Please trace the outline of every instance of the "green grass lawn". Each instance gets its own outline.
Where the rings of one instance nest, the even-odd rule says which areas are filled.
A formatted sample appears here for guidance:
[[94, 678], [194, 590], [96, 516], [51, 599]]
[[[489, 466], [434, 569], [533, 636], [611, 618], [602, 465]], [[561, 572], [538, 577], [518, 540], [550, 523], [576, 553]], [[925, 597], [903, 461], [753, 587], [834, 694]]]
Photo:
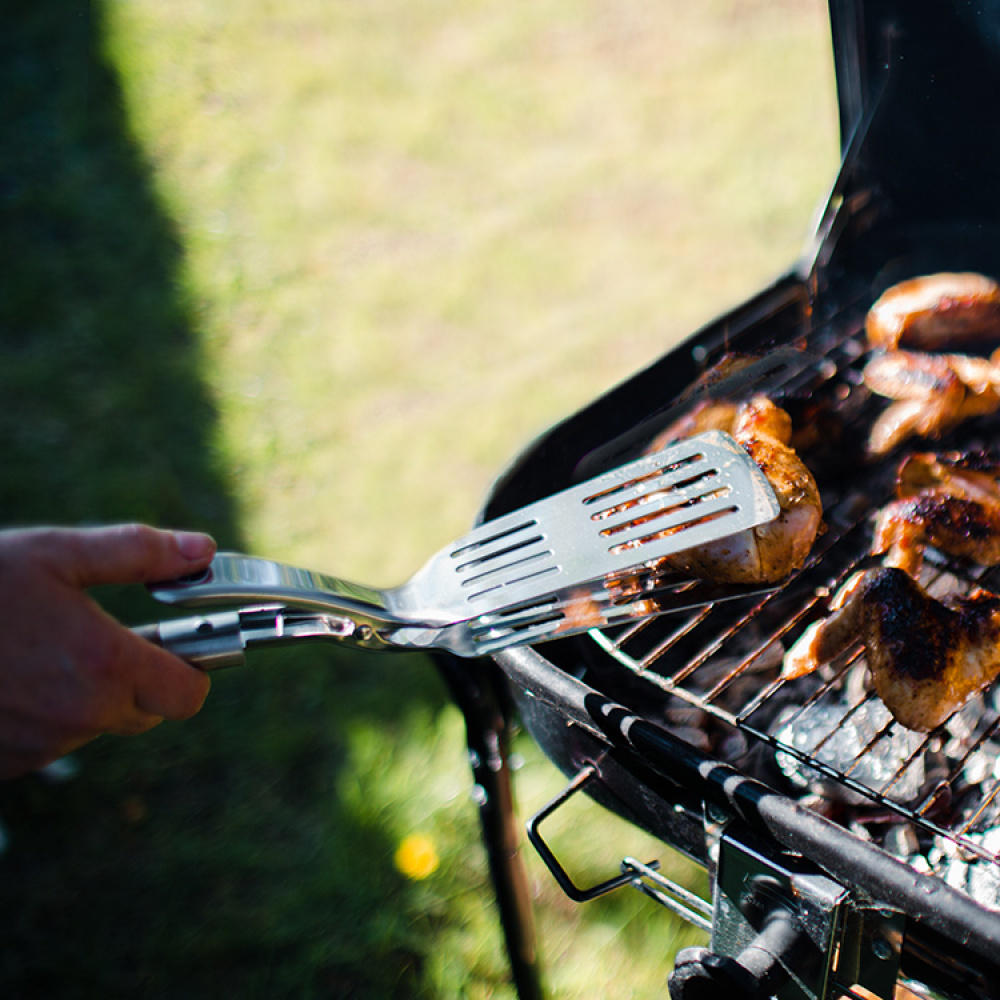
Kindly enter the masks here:
[[[817, 2], [470, 1], [458, 6], [423, 0], [246, 0], [39, 0], [6, 12], [0, 39], [0, 81], [7, 111], [0, 146], [1, 522], [95, 523], [126, 518], [209, 529], [226, 544], [378, 585], [398, 583], [472, 522], [492, 479], [528, 440], [784, 270], [797, 256], [836, 164], [835, 105], [825, 8]], [[0, 817], [7, 828], [0, 993], [12, 997], [511, 997], [464, 756], [462, 721], [430, 663], [419, 656], [382, 657], [315, 648], [257, 656], [250, 667], [218, 677], [201, 716], [133, 740], [102, 740], [78, 755], [79, 775], [57, 786], [35, 776], [0, 786]], [[581, 908], [565, 899], [535, 857], [527, 857], [547, 983], [554, 998], [660, 996], [675, 950], [699, 936], [630, 889]], [[550, 827], [582, 883], [607, 877], [624, 855], [663, 857], [675, 876], [703, 889], [700, 874], [591, 805]], [[523, 736], [517, 792], [525, 816], [559, 790], [563, 780]], [[439, 865], [423, 879], [408, 878], [393, 862], [398, 846], [415, 833], [432, 843]], [[134, 623], [159, 613], [141, 592], [108, 591], [106, 602]]]

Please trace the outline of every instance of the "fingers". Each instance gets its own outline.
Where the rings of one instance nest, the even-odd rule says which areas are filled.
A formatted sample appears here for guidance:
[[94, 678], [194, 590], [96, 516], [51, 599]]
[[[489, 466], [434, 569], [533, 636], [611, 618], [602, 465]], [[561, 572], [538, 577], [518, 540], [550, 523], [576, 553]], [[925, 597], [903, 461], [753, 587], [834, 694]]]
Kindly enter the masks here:
[[29, 529], [0, 531], [0, 628], [5, 636], [0, 665], [0, 778], [46, 763], [103, 733], [134, 734], [146, 731], [164, 719], [186, 720], [200, 709], [211, 686], [207, 675], [122, 626], [85, 592], [98, 584], [146, 582], [189, 574], [207, 565], [215, 551], [214, 541], [202, 534], [162, 531], [138, 524], [98, 529]]
[[125, 632], [120, 654], [124, 663], [129, 663], [134, 681], [134, 706], [139, 715], [178, 721], [190, 718], [200, 710], [207, 696], [211, 686], [208, 674], [186, 663], [170, 653], [130, 632]]
[[36, 720], [53, 726], [81, 742], [104, 732], [130, 736], [147, 730], [164, 719], [183, 720], [199, 711], [211, 687], [208, 675], [125, 628], [83, 594], [80, 603], [65, 615], [57, 642], [45, 649], [33, 675], [36, 685], [27, 704], [32, 707]]
[[82, 593], [75, 611], [64, 616], [61, 634], [65, 662], [72, 663], [77, 684], [76, 695], [62, 706], [66, 714], [97, 732], [110, 732], [126, 735], [144, 731], [163, 719], [180, 720], [189, 718], [200, 710], [210, 688], [207, 674], [122, 625]]
[[139, 524], [130, 524], [94, 529], [54, 529], [46, 532], [45, 539], [48, 556], [53, 565], [58, 567], [62, 578], [75, 586], [84, 588], [105, 584], [151, 582], [170, 579], [191, 573], [207, 566], [215, 552], [215, 542], [208, 536], [200, 533], [166, 531]]

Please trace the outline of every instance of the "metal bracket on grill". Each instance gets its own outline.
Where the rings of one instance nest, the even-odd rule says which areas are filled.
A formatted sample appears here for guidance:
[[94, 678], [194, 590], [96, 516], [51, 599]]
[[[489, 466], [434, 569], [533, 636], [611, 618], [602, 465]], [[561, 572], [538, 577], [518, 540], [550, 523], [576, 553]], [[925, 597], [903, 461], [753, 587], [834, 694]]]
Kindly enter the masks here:
[[773, 843], [763, 843], [757, 834], [711, 807], [705, 817], [711, 868], [714, 879], [712, 905], [660, 874], [659, 863], [624, 858], [619, 875], [584, 889], [574, 883], [540, 834], [539, 824], [600, 775], [598, 764], [591, 762], [582, 767], [566, 788], [527, 822], [527, 836], [564, 892], [576, 902], [587, 902], [628, 884], [704, 931], [711, 931], [711, 948], [687, 948], [678, 954], [669, 986], [672, 1000], [714, 1000], [721, 995], [737, 1000], [843, 1000], [891, 1000], [899, 973], [905, 915], [849, 890], [801, 856], [780, 851]]
[[651, 865], [643, 864], [633, 858], [625, 858], [622, 863], [622, 872], [632, 872], [632, 886], [689, 923], [709, 933], [712, 928], [712, 906], [700, 897], [669, 879]]
[[777, 853], [773, 847], [758, 843], [753, 834], [729, 824], [719, 835], [714, 898], [711, 949], [686, 949], [679, 953], [670, 984], [672, 1000], [691, 1000], [726, 995], [742, 1000], [766, 996], [784, 1000], [825, 1000], [844, 997], [892, 998], [899, 969], [904, 919], [899, 913], [858, 898], [801, 857]]

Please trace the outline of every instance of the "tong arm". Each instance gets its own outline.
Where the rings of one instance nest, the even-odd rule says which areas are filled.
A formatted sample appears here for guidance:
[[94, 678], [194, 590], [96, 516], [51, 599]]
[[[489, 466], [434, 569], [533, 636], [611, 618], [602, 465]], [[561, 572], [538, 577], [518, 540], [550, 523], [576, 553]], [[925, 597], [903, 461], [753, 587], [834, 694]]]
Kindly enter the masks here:
[[372, 624], [344, 616], [326, 613], [303, 611], [278, 605], [267, 605], [166, 620], [133, 629], [137, 634], [203, 670], [243, 665], [247, 649], [259, 646], [271, 646], [312, 639], [338, 640], [353, 646], [371, 649], [385, 649], [393, 647]]
[[343, 616], [381, 628], [399, 626], [405, 621], [387, 608], [384, 592], [325, 574], [266, 559], [233, 552], [219, 552], [206, 569], [196, 575], [149, 585], [149, 591], [158, 601], [180, 607], [194, 608], [241, 605], [248, 607], [275, 606], [324, 615]]

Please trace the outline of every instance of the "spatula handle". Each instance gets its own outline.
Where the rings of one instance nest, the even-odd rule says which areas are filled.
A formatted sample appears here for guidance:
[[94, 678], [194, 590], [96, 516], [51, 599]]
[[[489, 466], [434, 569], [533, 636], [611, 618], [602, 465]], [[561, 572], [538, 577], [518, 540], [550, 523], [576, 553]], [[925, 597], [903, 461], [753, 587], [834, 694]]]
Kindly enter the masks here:
[[238, 553], [226, 552], [217, 554], [207, 569], [193, 576], [150, 585], [149, 590], [156, 599], [164, 603], [191, 608], [228, 605], [276, 605], [308, 611], [345, 614], [356, 620], [379, 626], [395, 626], [404, 623], [386, 608], [382, 595], [378, 590], [287, 564]]

